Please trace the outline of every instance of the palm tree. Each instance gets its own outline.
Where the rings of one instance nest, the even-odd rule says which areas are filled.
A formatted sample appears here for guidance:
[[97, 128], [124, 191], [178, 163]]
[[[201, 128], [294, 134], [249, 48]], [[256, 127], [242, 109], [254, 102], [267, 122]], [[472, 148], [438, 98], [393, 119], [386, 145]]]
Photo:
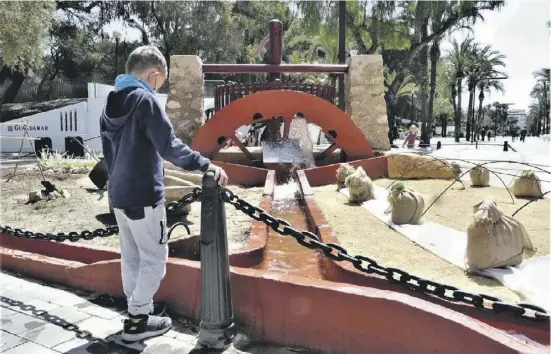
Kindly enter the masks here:
[[489, 93], [493, 90], [500, 92], [504, 92], [504, 87], [502, 82], [498, 80], [493, 79], [489, 80], [483, 80], [478, 83], [478, 88], [480, 92], [479, 97], [479, 105], [477, 119], [475, 123], [472, 128], [475, 137], [482, 124], [484, 118], [483, 113], [483, 102], [485, 98], [484, 91]]
[[465, 78], [467, 66], [470, 61], [473, 43], [473, 38], [469, 37], [460, 42], [455, 39], [451, 40], [452, 50], [448, 53], [447, 60], [449, 63], [453, 73], [452, 75], [456, 81], [454, 86], [452, 89], [452, 96], [457, 96], [457, 102], [454, 107], [455, 121], [454, 123], [455, 127], [455, 141], [460, 142], [461, 115], [462, 87], [463, 79]]
[[[533, 77], [536, 79], [536, 83], [531, 92], [531, 96], [537, 100], [540, 106], [540, 110], [539, 111], [540, 115], [537, 121], [537, 134], [549, 134], [550, 127], [549, 106], [550, 75], [550, 68], [543, 68], [533, 73]], [[543, 127], [542, 124], [542, 119], [543, 121]]]
[[469, 140], [471, 129], [474, 133], [474, 128], [475, 94], [477, 86], [481, 89], [481, 96], [478, 98], [484, 99], [483, 91], [491, 88], [495, 88], [499, 90], [503, 90], [503, 86], [496, 79], [496, 77], [507, 77], [504, 73], [498, 69], [505, 66], [505, 56], [494, 49], [489, 45], [482, 47], [475, 43], [472, 47], [466, 69], [469, 94], [469, 100], [466, 130], [466, 139]]

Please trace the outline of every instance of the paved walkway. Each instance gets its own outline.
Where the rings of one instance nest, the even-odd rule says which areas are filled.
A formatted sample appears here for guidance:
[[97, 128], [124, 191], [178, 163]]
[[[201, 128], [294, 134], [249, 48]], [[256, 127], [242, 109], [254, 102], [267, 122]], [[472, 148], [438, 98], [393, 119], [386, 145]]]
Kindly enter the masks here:
[[[218, 353], [196, 349], [196, 336], [199, 329], [184, 318], [173, 317], [173, 328], [163, 336], [143, 342], [125, 345], [120, 340], [124, 310], [124, 305], [121, 301], [110, 297], [73, 290], [36, 281], [14, 274], [2, 271], [0, 275], [0, 353], [9, 354], [54, 354], [61, 353], [82, 354], [86, 353], [101, 354], [123, 354], [146, 353], [162, 354], [169, 353]], [[236, 338], [234, 345], [223, 353], [279, 354], [306, 353], [306, 351], [283, 348], [268, 345], [239, 334]]]

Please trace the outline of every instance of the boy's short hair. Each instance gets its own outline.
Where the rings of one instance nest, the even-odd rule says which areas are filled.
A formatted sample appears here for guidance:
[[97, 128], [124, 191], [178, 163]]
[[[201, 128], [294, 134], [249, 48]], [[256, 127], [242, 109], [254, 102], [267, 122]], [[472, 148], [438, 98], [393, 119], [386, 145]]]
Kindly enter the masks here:
[[158, 69], [163, 75], [167, 76], [167, 66], [166, 59], [157, 47], [150, 45], [142, 46], [135, 49], [129, 56], [126, 62], [125, 69], [127, 74], [140, 74], [152, 67]]

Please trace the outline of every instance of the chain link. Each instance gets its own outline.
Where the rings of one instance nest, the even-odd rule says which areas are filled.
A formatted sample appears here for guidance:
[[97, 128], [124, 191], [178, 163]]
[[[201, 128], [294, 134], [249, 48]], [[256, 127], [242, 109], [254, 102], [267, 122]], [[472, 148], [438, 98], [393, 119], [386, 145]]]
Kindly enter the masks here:
[[295, 230], [287, 221], [272, 216], [261, 209], [250, 204], [227, 189], [222, 189], [220, 195], [223, 201], [232, 205], [237, 209], [254, 219], [264, 223], [277, 233], [284, 236], [292, 236], [300, 244], [308, 248], [321, 251], [328, 257], [336, 261], [346, 261], [352, 264], [354, 268], [364, 273], [378, 275], [393, 283], [399, 284], [411, 290], [432, 295], [451, 302], [458, 302], [471, 305], [479, 310], [494, 313], [506, 313], [514, 316], [532, 320], [538, 320], [549, 321], [549, 314], [541, 307], [529, 304], [510, 304], [502, 302], [499, 298], [482, 294], [474, 294], [463, 291], [455, 287], [420, 278], [399, 269], [380, 265], [374, 260], [368, 257], [359, 255], [350, 255], [342, 246], [332, 243], [324, 243], [320, 241], [318, 236], [311, 232]]
[[95, 337], [89, 331], [80, 329], [78, 325], [69, 322], [57, 316], [51, 314], [44, 310], [40, 310], [35, 307], [36, 306], [24, 304], [23, 302], [14, 300], [0, 295], [0, 302], [2, 302], [9, 306], [17, 307], [23, 311], [29, 312], [36, 317], [40, 318], [50, 323], [60, 327], [68, 331], [74, 332], [76, 337], [81, 339], [94, 340], [102, 340]]
[[[76, 242], [82, 239], [89, 240], [100, 237], [107, 237], [118, 234], [119, 230], [117, 225], [96, 229], [93, 231], [86, 230], [79, 232], [42, 233], [29, 231], [19, 228], [15, 228], [5, 225], [0, 225], [0, 233], [34, 240], [40, 240], [62, 242], [67, 241]], [[197, 187], [190, 193], [186, 195], [177, 201], [169, 203], [166, 206], [167, 214], [173, 214], [181, 208], [201, 199], [201, 188]], [[189, 234], [189, 229], [186, 225], [186, 228]]]

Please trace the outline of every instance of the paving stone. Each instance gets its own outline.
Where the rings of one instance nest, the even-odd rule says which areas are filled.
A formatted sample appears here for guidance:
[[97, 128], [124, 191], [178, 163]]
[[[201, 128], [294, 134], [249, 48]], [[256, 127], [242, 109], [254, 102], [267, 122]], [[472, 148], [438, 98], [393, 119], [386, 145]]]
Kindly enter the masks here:
[[74, 307], [62, 306], [48, 312], [51, 315], [56, 316], [65, 321], [69, 323], [76, 324], [88, 318], [92, 317], [92, 315], [81, 311]]
[[5, 318], [0, 319], [1, 329], [10, 333], [17, 335], [28, 331], [45, 325], [47, 323], [44, 321], [39, 319], [25, 314], [20, 313], [15, 315]]
[[66, 330], [54, 324], [49, 323], [47, 324], [21, 334], [21, 337], [25, 338], [33, 342], [37, 343], [46, 347], [51, 348], [64, 342], [76, 337], [76, 333], [71, 331]]
[[[26, 305], [30, 305], [35, 307], [36, 310], [41, 311], [45, 311], [50, 312], [55, 309], [61, 306], [61, 305], [54, 303], [53, 303], [38, 299], [33, 299], [26, 303]], [[22, 312], [28, 312], [23, 309]]]
[[38, 344], [30, 342], [27, 342], [23, 344], [6, 351], [2, 353], [6, 354], [59, 354], [59, 353]]
[[3, 353], [8, 350], [12, 348], [27, 342], [27, 340], [23, 338], [19, 337], [7, 332], [0, 330], [0, 353]]
[[141, 352], [134, 349], [129, 348], [117, 345], [116, 343], [111, 342], [107, 342], [97, 341], [72, 349], [63, 353], [68, 354], [129, 354], [138, 354]]
[[79, 348], [85, 347], [93, 343], [86, 339], [78, 338], [75, 337], [52, 348], [52, 349], [62, 353], [68, 353], [66, 352], [77, 351], [81, 349]]
[[115, 310], [99, 306], [88, 301], [83, 302], [83, 303], [73, 306], [78, 309], [82, 312], [86, 313], [105, 319], [110, 320], [121, 316], [121, 313]]
[[144, 354], [165, 354], [172, 353], [170, 354], [183, 353], [181, 354], [188, 353], [193, 350], [195, 346], [191, 344], [183, 342], [170, 338], [165, 337], [161, 337], [151, 344], [146, 346], [141, 353]]
[[[7, 298], [8, 301], [17, 301], [22, 303], [25, 304], [35, 298], [35, 296], [30, 294], [22, 294], [9, 290], [7, 291], [2, 291], [2, 292], [1, 296]], [[18, 306], [16, 305], [10, 305], [8, 302], [2, 301], [2, 305], [9, 308], [18, 308]]]
[[98, 339], [102, 339], [106, 338], [111, 335], [120, 331], [123, 329], [122, 317], [120, 317], [110, 320], [103, 319], [98, 317], [91, 317], [79, 323], [78, 325], [81, 330], [89, 331], [94, 337]]
[[0, 309], [0, 318], [6, 318], [19, 313], [11, 309], [1, 306]]

